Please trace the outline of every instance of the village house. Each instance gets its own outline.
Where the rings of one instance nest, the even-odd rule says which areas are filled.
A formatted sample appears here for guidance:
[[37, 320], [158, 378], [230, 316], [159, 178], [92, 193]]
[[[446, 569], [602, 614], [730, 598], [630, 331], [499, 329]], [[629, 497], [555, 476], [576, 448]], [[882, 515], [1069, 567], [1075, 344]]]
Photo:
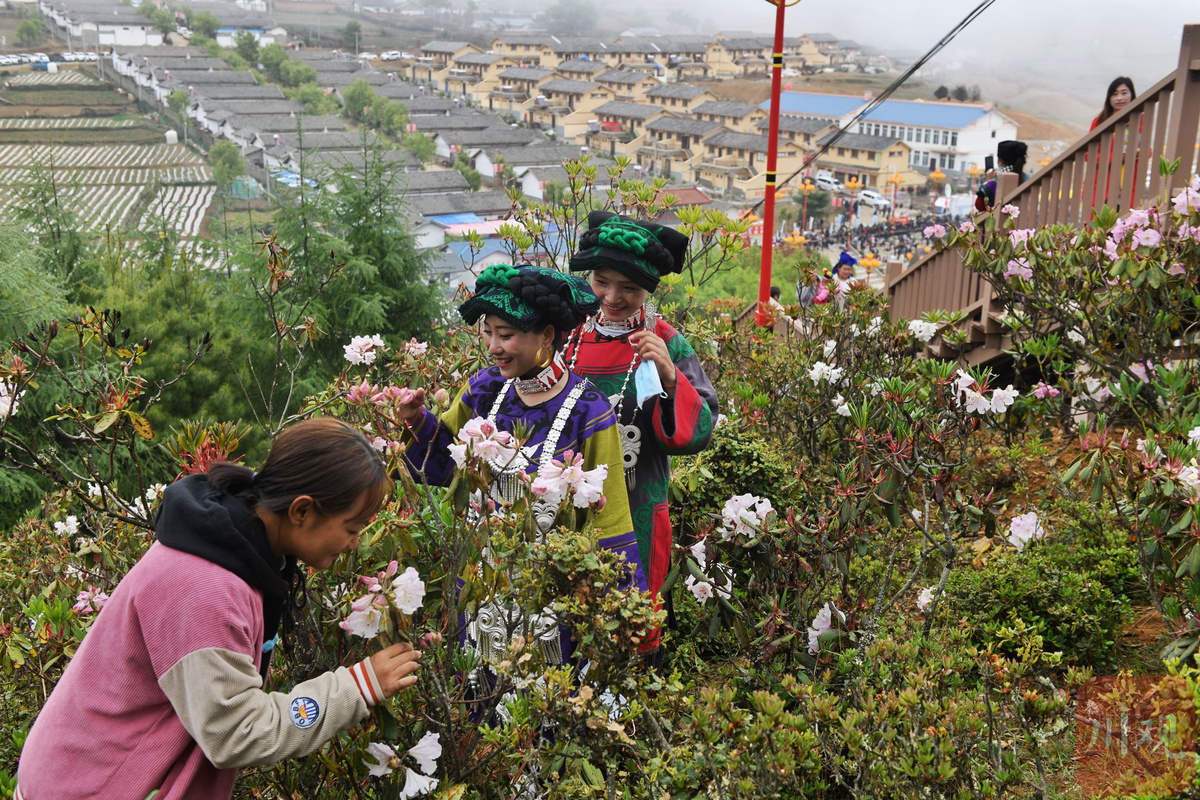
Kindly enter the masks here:
[[555, 55], [549, 44], [549, 34], [502, 34], [491, 39], [491, 49], [494, 54], [507, 57], [518, 66], [529, 67], [540, 67], [551, 66], [557, 62]]
[[[838, 127], [832, 122], [781, 115], [779, 121], [779, 132], [780, 138], [795, 142], [808, 151], [814, 150], [816, 141], [822, 135]], [[769, 124], [769, 119], [762, 119], [754, 124], [755, 132], [766, 135]]]
[[542, 134], [536, 131], [509, 127], [504, 125], [477, 130], [444, 130], [436, 132], [433, 136], [435, 151], [446, 167], [452, 165], [460, 153], [468, 154], [477, 148], [515, 146], [527, 145], [536, 141], [544, 141]]
[[[925, 177], [910, 166], [911, 146], [896, 136], [880, 136], [852, 133], [846, 133], [827, 151], [815, 160], [816, 168], [830, 171], [837, 180], [844, 182], [852, 177], [857, 178], [864, 188], [871, 188], [884, 194], [889, 190], [887, 179], [896, 174], [909, 185], [925, 183]], [[817, 145], [824, 145], [836, 133], [831, 131], [817, 139]]]
[[[562, 162], [586, 156], [585, 149], [573, 144], [567, 145], [545, 144], [536, 146], [491, 148], [479, 148], [471, 153], [473, 166], [488, 181], [496, 185], [501, 185], [501, 177], [507, 167], [510, 172], [518, 168], [562, 166]], [[588, 164], [599, 165], [610, 163], [609, 159], [596, 156], [588, 156]]]
[[502, 55], [472, 52], [467, 52], [454, 58], [447, 69], [435, 75], [435, 79], [439, 81], [445, 92], [458, 94], [468, 97], [475, 102], [482, 102], [487, 96], [500, 82], [499, 73], [518, 65], [510, 58]]
[[634, 154], [635, 162], [649, 172], [665, 175], [674, 180], [686, 180], [688, 166], [700, 150], [698, 146], [705, 136], [723, 127], [721, 123], [662, 115], [645, 125], [645, 134], [639, 142]]
[[591, 151], [614, 158], [619, 154], [632, 156], [636, 148], [635, 142], [643, 133], [646, 124], [653, 119], [667, 113], [660, 107], [649, 105], [618, 101], [611, 101], [594, 109], [596, 124], [589, 124], [589, 130], [584, 134], [584, 142]]
[[615, 93], [609, 88], [594, 81], [576, 81], [559, 78], [552, 78], [539, 84], [536, 97], [526, 108], [524, 120], [533, 127], [554, 132], [557, 137], [571, 140], [587, 131], [596, 108], [615, 99]]
[[661, 86], [662, 82], [653, 76], [643, 72], [625, 69], [611, 69], [594, 76], [593, 80], [600, 83], [612, 90], [616, 100], [633, 103], [639, 103], [644, 102], [647, 92], [656, 87]]
[[657, 105], [681, 114], [689, 114], [694, 106], [717, 99], [713, 93], [706, 89], [688, 83], [670, 83], [657, 86], [646, 92], [644, 101], [651, 105]]
[[500, 82], [488, 95], [488, 109], [500, 112], [506, 112], [515, 118], [518, 117], [530, 100], [537, 96], [540, 83], [556, 77], [555, 71], [550, 69], [519, 67], [504, 69], [497, 74]]
[[410, 66], [410, 76], [413, 81], [424, 81], [430, 83], [436, 83], [435, 75], [448, 69], [455, 58], [468, 52], [481, 53], [481, 49], [468, 42], [445, 40], [434, 40], [420, 47], [420, 53], [412, 62]]
[[563, 77], [571, 80], [592, 81], [597, 74], [607, 71], [610, 67], [602, 61], [575, 59], [569, 59], [559, 63], [554, 70]]
[[760, 40], [749, 38], [727, 38], [719, 35], [707, 44], [705, 61], [712, 70], [712, 75], [715, 79], [744, 78], [754, 75], [766, 75], [769, 71], [771, 60], [771, 46], [763, 44]]
[[726, 101], [707, 101], [692, 107], [691, 112], [696, 119], [717, 122], [733, 130], [745, 133], [754, 133], [756, 124], [760, 121], [767, 118], [767, 113], [755, 105]]
[[[723, 129], [712, 132], [703, 138], [701, 151], [690, 165], [693, 181], [717, 192], [741, 199], [755, 199], [764, 196], [768, 137]], [[802, 167], [804, 160], [804, 150], [794, 142], [780, 139], [777, 150], [777, 172], [786, 175]]]

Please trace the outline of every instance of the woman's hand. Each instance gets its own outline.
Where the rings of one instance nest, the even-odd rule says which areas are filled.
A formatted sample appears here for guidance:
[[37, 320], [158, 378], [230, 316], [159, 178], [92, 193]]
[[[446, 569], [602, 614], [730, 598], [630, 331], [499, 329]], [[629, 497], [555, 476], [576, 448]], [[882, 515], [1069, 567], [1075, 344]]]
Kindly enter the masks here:
[[398, 643], [378, 651], [370, 657], [371, 666], [385, 698], [391, 697], [401, 691], [415, 684], [422, 654], [409, 643]]
[[628, 341], [642, 361], [655, 363], [661, 382], [665, 390], [673, 391], [677, 383], [677, 370], [671, 358], [664, 340], [655, 333], [644, 330], [638, 330], [628, 336]]
[[399, 421], [410, 425], [418, 420], [421, 416], [425, 403], [426, 393], [424, 389], [417, 389], [412, 392], [411, 399], [406, 403], [399, 404], [396, 408], [395, 414]]

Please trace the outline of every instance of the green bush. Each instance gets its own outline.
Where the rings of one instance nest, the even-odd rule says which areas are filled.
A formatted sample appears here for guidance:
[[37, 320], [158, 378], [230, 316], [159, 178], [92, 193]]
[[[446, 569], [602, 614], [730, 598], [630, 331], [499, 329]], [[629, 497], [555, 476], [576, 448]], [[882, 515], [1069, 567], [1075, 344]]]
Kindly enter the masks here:
[[992, 559], [979, 568], [953, 571], [946, 589], [949, 610], [969, 628], [974, 642], [981, 646], [996, 641], [998, 632], [1020, 620], [1042, 638], [1046, 652], [1061, 652], [1065, 664], [1109, 668], [1115, 664], [1115, 646], [1122, 620], [1130, 611], [1129, 599], [1111, 590], [1102, 572], [1082, 569], [1069, 547], [1063, 544], [1039, 543], [1020, 553], [1009, 552]]

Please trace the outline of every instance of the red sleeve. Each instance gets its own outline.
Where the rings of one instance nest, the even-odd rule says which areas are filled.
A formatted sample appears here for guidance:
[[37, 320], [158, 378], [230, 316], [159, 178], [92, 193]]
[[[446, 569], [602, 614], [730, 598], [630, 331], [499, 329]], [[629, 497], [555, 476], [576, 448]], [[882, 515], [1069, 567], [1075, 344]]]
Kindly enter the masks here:
[[[677, 369], [677, 382], [673, 398], [659, 398], [655, 401], [652, 422], [655, 435], [666, 451], [672, 454], [687, 454], [703, 448], [711, 431], [711, 424], [702, 437], [698, 437], [701, 417], [710, 418], [709, 408], [681, 369]], [[702, 442], [697, 442], [697, 438], [703, 438]]]

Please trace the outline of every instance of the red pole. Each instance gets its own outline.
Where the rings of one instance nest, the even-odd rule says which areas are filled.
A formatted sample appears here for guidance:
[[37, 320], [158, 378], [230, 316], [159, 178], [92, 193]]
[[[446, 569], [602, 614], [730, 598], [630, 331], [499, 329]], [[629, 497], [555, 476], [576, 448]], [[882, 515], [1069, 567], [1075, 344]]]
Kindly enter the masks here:
[[762, 254], [758, 300], [755, 316], [756, 326], [765, 327], [773, 325], [773, 318], [767, 309], [771, 282], [773, 233], [777, 155], [779, 132], [780, 103], [783, 51], [785, 0], [769, 0], [777, 6], [773, 56], [771, 95], [771, 105], [769, 115], [767, 169], [765, 183]]

